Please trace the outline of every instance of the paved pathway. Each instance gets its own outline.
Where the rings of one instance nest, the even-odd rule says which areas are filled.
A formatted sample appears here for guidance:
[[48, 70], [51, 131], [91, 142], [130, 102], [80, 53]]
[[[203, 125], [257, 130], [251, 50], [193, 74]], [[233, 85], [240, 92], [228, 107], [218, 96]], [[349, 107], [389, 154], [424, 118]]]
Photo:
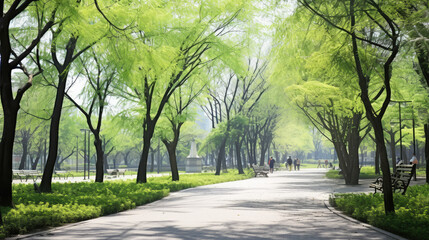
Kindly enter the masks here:
[[356, 239], [398, 239], [393, 235], [387, 235], [355, 221], [348, 220], [336, 214], [325, 206], [325, 201], [331, 192], [364, 191], [371, 191], [365, 184], [355, 187], [350, 187], [333, 180], [323, 179], [326, 169], [305, 169], [298, 172], [276, 172], [267, 178], [261, 177], [240, 181], [204, 186], [173, 193], [162, 200], [124, 212], [61, 227], [31, 235], [20, 236], [15, 239], [161, 239], [223, 239]]

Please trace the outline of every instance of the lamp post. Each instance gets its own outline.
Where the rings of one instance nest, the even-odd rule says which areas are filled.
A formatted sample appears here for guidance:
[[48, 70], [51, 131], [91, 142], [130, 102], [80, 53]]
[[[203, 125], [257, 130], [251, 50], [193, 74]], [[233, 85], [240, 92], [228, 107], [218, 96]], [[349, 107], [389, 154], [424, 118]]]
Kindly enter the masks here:
[[[88, 129], [80, 129], [83, 133], [84, 131], [84, 179], [85, 181], [86, 174], [86, 170], [88, 170], [88, 180], [90, 177], [90, 130]], [[88, 146], [85, 144], [87, 144], [86, 137], [88, 131]], [[86, 167], [86, 162], [88, 163], [88, 167]], [[88, 151], [87, 155], [86, 152], [86, 151]]]
[[78, 171], [78, 159], [79, 149], [79, 145], [78, 136], [76, 136], [77, 144], [76, 159], [76, 174]]
[[400, 139], [400, 159], [403, 160], [403, 156], [402, 143], [402, 127], [401, 110], [401, 104], [404, 103], [410, 102], [412, 101], [398, 100], [390, 100], [390, 102], [394, 103], [398, 103], [399, 115], [399, 123]]
[[84, 168], [84, 181], [86, 178], [86, 157], [87, 159], [86, 154], [86, 133], [85, 129], [81, 129], [82, 132], [84, 132], [84, 164], [83, 162]]

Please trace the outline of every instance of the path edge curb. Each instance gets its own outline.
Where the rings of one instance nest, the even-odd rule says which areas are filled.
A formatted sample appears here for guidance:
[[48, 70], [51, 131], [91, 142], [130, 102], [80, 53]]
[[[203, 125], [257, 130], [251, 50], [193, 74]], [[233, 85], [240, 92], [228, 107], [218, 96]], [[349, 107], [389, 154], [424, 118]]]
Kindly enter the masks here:
[[365, 223], [353, 218], [348, 216], [344, 214], [340, 211], [335, 209], [335, 208], [330, 205], [329, 200], [324, 200], [324, 203], [325, 207], [333, 213], [351, 222], [364, 226], [364, 227], [372, 229], [385, 235], [393, 239], [402, 240], [406, 240], [408, 239], [395, 234], [376, 227], [369, 224]]

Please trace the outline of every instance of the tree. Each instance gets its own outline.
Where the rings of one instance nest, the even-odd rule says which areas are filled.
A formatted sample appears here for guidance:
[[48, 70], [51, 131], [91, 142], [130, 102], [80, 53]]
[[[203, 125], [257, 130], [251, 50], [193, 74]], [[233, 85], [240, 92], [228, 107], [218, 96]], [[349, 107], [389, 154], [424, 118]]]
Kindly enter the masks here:
[[[84, 107], [78, 103], [71, 96], [66, 93], [66, 96], [85, 117], [89, 129], [92, 133], [94, 137], [94, 144], [96, 151], [96, 177], [95, 182], [103, 182], [104, 176], [104, 161], [105, 155], [102, 142], [102, 139], [100, 135], [104, 111], [108, 101], [107, 100], [110, 90], [110, 86], [117, 78], [117, 72], [112, 60], [105, 56], [100, 52], [95, 52], [94, 50], [88, 58], [81, 58], [81, 62], [83, 70], [88, 82], [88, 107]], [[92, 120], [92, 119], [97, 118], [95, 125]]]
[[[418, 72], [421, 77], [421, 84], [425, 87], [427, 92], [429, 92], [429, 47], [427, 43], [429, 34], [428, 19], [427, 10], [428, 12], [428, 5], [426, 1], [421, 0], [405, 1], [401, 1], [393, 5], [400, 16], [400, 21], [404, 21], [404, 29], [407, 31], [406, 36], [406, 40], [411, 43], [414, 49], [418, 64], [415, 68], [416, 72]], [[424, 124], [425, 142], [426, 170], [426, 180], [429, 184], [429, 123], [426, 116], [426, 123]]]
[[178, 89], [169, 100], [169, 101], [166, 107], [165, 116], [170, 124], [170, 130], [173, 134], [173, 138], [169, 137], [167, 133], [162, 134], [161, 139], [167, 150], [169, 157], [172, 176], [172, 181], [179, 181], [179, 176], [176, 155], [176, 150], [179, 140], [181, 128], [186, 121], [189, 117], [191, 110], [189, 110], [190, 106], [195, 99], [199, 96], [206, 84], [201, 84], [197, 81], [190, 81]]
[[[361, 102], [355, 102], [358, 95], [355, 73], [353, 69], [353, 63], [349, 61], [350, 51], [343, 43], [347, 40], [342, 36], [330, 31], [325, 32], [312, 22], [312, 17], [309, 12], [299, 11], [278, 26], [279, 30], [277, 40], [280, 45], [280, 51], [275, 53], [275, 64], [273, 78], [274, 84], [282, 86], [284, 83], [278, 81], [286, 77], [293, 84], [286, 88], [286, 98], [290, 99], [321, 134], [332, 143], [336, 151], [346, 184], [358, 184], [359, 178], [359, 146], [366, 134], [361, 132], [367, 129], [364, 124], [361, 128], [363, 109]], [[290, 41], [283, 44], [285, 38]]]
[[[184, 5], [165, 6], [165, 11], [174, 9], [173, 19], [167, 24], [175, 23], [180, 24], [180, 32], [175, 27], [161, 28], [151, 33], [147, 31], [139, 33], [138, 47], [143, 53], [135, 57], [145, 56], [141, 59], [135, 59], [137, 64], [133, 65], [133, 79], [129, 79], [128, 86], [131, 91], [126, 93], [143, 106], [143, 149], [138, 169], [137, 183], [146, 183], [147, 163], [151, 140], [154, 134], [155, 127], [169, 99], [177, 89], [189, 80], [191, 76], [204, 66], [221, 57], [232, 49], [222, 41], [222, 36], [229, 32], [242, 9], [242, 3], [227, 2], [228, 10], [222, 6], [210, 5], [206, 3], [196, 6], [198, 10], [198, 15], [181, 16], [176, 10]], [[185, 21], [190, 17], [197, 17], [197, 21]], [[191, 9], [183, 9], [186, 13]], [[160, 33], [155, 32], [160, 30], [165, 31]], [[140, 81], [135, 81], [136, 77]]]
[[[392, 63], [399, 51], [399, 30], [398, 25], [390, 15], [391, 15], [387, 6], [388, 3], [380, 4], [372, 0], [368, 0], [357, 3], [353, 0], [347, 1], [340, 1], [318, 4], [308, 0], [299, 0], [300, 4], [313, 13], [318, 16], [328, 25], [349, 36], [352, 46], [353, 57], [355, 62], [356, 71], [361, 92], [360, 97], [364, 105], [366, 112], [366, 117], [370, 121], [374, 131], [377, 147], [379, 151], [383, 176], [384, 201], [386, 214], [394, 212], [393, 195], [392, 196], [390, 169], [384, 140], [382, 119], [390, 101], [391, 95], [391, 91]], [[383, 66], [380, 73], [380, 78], [371, 74], [372, 66], [368, 63], [371, 60]], [[364, 55], [364, 48], [380, 58], [371, 59]], [[327, 13], [334, 6], [344, 7], [335, 9], [337, 14]], [[370, 85], [371, 79], [380, 80], [381, 84], [374, 84]], [[377, 94], [370, 96], [370, 87], [375, 90]], [[380, 97], [385, 98], [380, 101]]]
[[[12, 158], [17, 118], [17, 115], [20, 108], [20, 103], [25, 92], [32, 86], [33, 78], [41, 73], [40, 62], [37, 62], [37, 66], [31, 69], [24, 66], [24, 61], [38, 44], [47, 31], [54, 25], [54, 19], [57, 11], [60, 6], [59, 2], [54, 1], [42, 2], [36, 4], [34, 0], [23, 1], [15, 0], [10, 3], [2, 2], [1, 7], [2, 16], [0, 18], [0, 54], [1, 58], [0, 75], [0, 90], [3, 114], [3, 127], [2, 138], [0, 144], [0, 206], [12, 206]], [[28, 26], [33, 25], [33, 22], [28, 20], [32, 15], [30, 11], [37, 8], [38, 5], [47, 8], [48, 19], [36, 19], [37, 24], [34, 32], [24, 32], [33, 40], [29, 42], [16, 42], [13, 33], [21, 33], [26, 30]], [[13, 94], [12, 73], [13, 69], [19, 69], [28, 77], [28, 81], [17, 90], [16, 95]], [[20, 19], [25, 23], [14, 31], [12, 21], [19, 21]]]
[[360, 170], [359, 165], [359, 157], [358, 152], [360, 144], [366, 134], [360, 135], [360, 132], [366, 128], [361, 128], [362, 112], [354, 110], [356, 107], [353, 100], [345, 97], [346, 93], [341, 92], [338, 88], [317, 82], [308, 82], [298, 86], [289, 87], [289, 91], [293, 91], [291, 95], [293, 100], [313, 124], [334, 146], [339, 158], [339, 165], [342, 170], [346, 184], [354, 185], [358, 184]]
[[[51, 192], [51, 184], [53, 172], [58, 153], [58, 144], [59, 128], [64, 99], [66, 91], [67, 81], [74, 61], [98, 41], [107, 34], [98, 26], [104, 24], [96, 20], [97, 16], [94, 8], [90, 8], [82, 1], [77, 4], [72, 4], [76, 7], [70, 12], [64, 12], [64, 14], [58, 17], [58, 24], [56, 28], [52, 30], [52, 37], [50, 49], [51, 58], [50, 62], [58, 73], [58, 82], [48, 80], [51, 86], [56, 87], [56, 95], [50, 127], [49, 148], [48, 158], [40, 186], [40, 192]], [[76, 13], [83, 11], [83, 9], [89, 12], [84, 14], [92, 17], [83, 18]], [[77, 28], [74, 21], [79, 22]], [[61, 44], [64, 48], [60, 49]], [[60, 57], [63, 57], [62, 62]]]

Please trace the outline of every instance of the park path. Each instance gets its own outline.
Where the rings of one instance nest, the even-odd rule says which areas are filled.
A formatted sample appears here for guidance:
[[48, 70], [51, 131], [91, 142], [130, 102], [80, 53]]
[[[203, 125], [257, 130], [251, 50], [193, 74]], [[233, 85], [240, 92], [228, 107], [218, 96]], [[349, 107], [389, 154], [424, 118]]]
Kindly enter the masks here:
[[[333, 212], [324, 205], [331, 192], [348, 192], [350, 188], [335, 180], [323, 179], [326, 169], [305, 169], [298, 172], [277, 172], [270, 174], [268, 178], [263, 177], [199, 187], [176, 192], [161, 200], [124, 212], [64, 226], [30, 235], [19, 236], [14, 239], [115, 239], [189, 239], [193, 240], [208, 239], [345, 239], [400, 239], [354, 221], [350, 221]], [[363, 184], [360, 186], [352, 187], [351, 191], [369, 191], [368, 185]]]

